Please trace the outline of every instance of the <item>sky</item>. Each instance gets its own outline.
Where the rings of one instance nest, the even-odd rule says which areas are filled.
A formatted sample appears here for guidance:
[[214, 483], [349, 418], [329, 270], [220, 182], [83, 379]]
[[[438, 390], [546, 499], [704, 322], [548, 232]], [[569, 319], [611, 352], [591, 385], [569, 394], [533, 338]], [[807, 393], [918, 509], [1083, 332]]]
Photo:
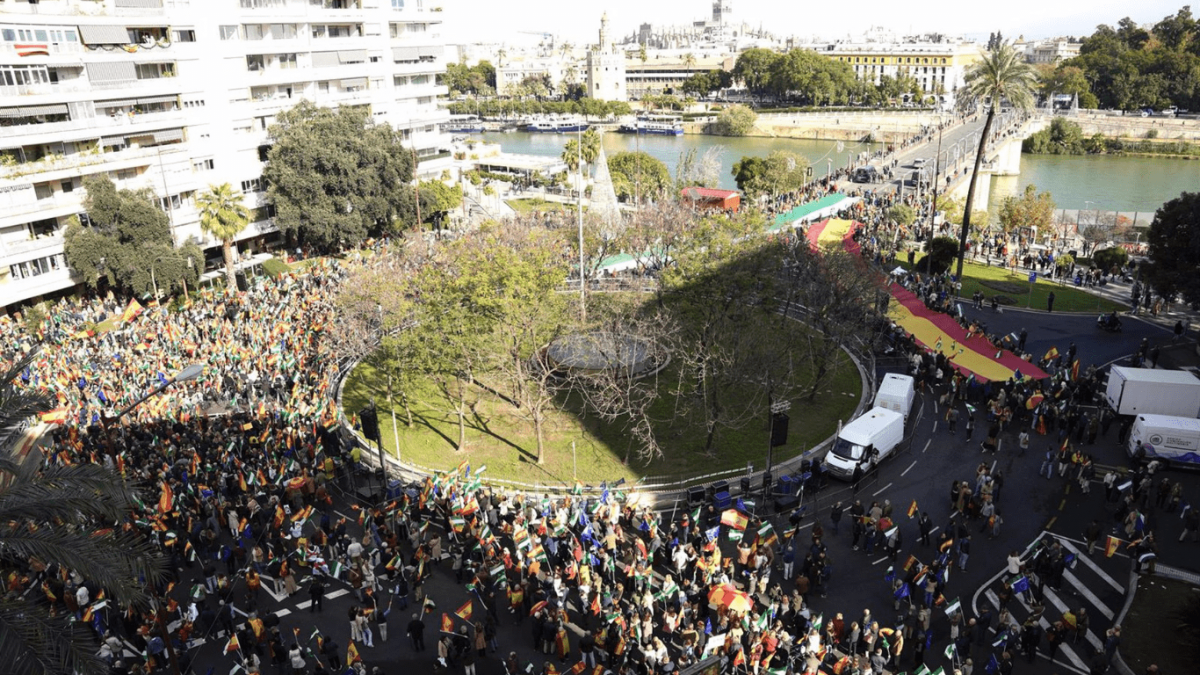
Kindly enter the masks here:
[[[754, 26], [761, 25], [776, 35], [836, 39], [861, 34], [873, 26], [881, 26], [898, 34], [938, 32], [986, 41], [987, 35], [998, 28], [1008, 40], [1021, 35], [1028, 39], [1065, 35], [1087, 36], [1101, 23], [1113, 25], [1128, 15], [1137, 23], [1154, 23], [1177, 12], [1188, 0], [1059, 0], [1006, 0], [990, 3], [966, 0], [917, 0], [911, 3], [894, 0], [857, 0], [848, 4], [773, 0], [732, 0], [735, 16]], [[501, 9], [491, 0], [445, 0], [443, 34], [449, 43], [476, 42], [520, 44], [536, 44], [540, 37], [519, 32], [549, 33], [578, 45], [595, 42], [601, 14], [606, 11], [614, 38], [633, 33], [643, 21], [656, 25], [685, 24], [711, 17], [711, 0], [601, 0], [587, 3], [570, 0], [518, 0]]]

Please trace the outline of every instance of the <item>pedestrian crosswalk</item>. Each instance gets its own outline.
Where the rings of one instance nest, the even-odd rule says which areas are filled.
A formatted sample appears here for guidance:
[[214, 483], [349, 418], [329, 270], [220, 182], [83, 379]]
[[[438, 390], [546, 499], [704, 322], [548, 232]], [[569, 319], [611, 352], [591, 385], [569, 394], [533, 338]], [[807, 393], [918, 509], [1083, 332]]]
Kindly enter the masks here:
[[[977, 590], [973, 598], [973, 609], [976, 617], [987, 608], [995, 617], [1005, 608], [1011, 617], [1011, 625], [1022, 625], [1035, 616], [1042, 632], [1037, 658], [1050, 659], [1046, 636], [1055, 622], [1061, 621], [1070, 628], [1064, 641], [1055, 651], [1052, 661], [1058, 666], [1070, 671], [1088, 675], [1095, 654], [1103, 652], [1105, 635], [1123, 605], [1126, 588], [1122, 582], [1129, 574], [1128, 560], [1124, 558], [1104, 558], [1102, 549], [1098, 547], [1093, 557], [1088, 555], [1086, 544], [1044, 531], [1021, 555], [1022, 572], [1013, 576], [1005, 568]], [[1082, 630], [1074, 629], [1081, 612], [1086, 615], [1087, 626]], [[1003, 630], [1005, 626], [991, 625], [992, 632]], [[1001, 599], [1007, 592], [1012, 598], [1006, 603]], [[1050, 562], [1057, 557], [1063, 564]]]

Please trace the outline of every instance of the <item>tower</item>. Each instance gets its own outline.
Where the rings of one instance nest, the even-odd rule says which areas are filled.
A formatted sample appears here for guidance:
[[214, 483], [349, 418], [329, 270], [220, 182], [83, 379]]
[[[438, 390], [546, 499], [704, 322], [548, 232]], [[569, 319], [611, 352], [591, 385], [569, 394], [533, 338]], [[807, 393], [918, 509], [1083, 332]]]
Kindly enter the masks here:
[[607, 14], [605, 11], [602, 15], [598, 38], [598, 51], [602, 53], [607, 53], [610, 49], [610, 44], [608, 40], [608, 23]]
[[595, 99], [622, 101], [626, 100], [625, 61], [624, 53], [615, 49], [608, 41], [608, 20], [606, 12], [602, 17], [598, 37], [600, 42], [587, 53], [586, 67], [588, 96]]

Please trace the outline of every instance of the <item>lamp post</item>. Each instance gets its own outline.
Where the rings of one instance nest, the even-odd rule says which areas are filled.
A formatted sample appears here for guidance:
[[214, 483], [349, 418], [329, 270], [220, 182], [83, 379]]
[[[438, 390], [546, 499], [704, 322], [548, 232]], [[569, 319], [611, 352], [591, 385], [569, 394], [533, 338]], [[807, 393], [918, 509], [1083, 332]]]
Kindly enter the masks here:
[[[175, 377], [170, 379], [149, 393], [143, 396], [114, 416], [101, 415], [100, 419], [102, 428], [105, 434], [106, 447], [110, 455], [115, 461], [116, 453], [110, 424], [116, 421], [136, 408], [145, 401], [157, 395], [176, 383], [196, 380], [203, 372], [204, 366], [200, 364], [192, 364], [183, 369]], [[152, 594], [156, 604], [155, 609], [155, 621], [169, 657], [173, 672], [177, 675], [181, 674], [177, 656], [162, 615], [162, 604], [156, 589], [151, 585]]]

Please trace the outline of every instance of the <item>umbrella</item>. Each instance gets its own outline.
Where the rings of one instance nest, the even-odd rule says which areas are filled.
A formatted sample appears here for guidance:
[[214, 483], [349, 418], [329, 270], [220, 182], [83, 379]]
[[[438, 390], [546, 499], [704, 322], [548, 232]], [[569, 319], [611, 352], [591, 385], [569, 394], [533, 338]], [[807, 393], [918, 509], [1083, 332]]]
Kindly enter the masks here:
[[745, 614], [750, 611], [751, 605], [751, 600], [747, 593], [739, 591], [731, 585], [726, 584], [717, 587], [711, 590], [708, 595], [709, 603], [719, 607], [723, 606], [730, 610]]

